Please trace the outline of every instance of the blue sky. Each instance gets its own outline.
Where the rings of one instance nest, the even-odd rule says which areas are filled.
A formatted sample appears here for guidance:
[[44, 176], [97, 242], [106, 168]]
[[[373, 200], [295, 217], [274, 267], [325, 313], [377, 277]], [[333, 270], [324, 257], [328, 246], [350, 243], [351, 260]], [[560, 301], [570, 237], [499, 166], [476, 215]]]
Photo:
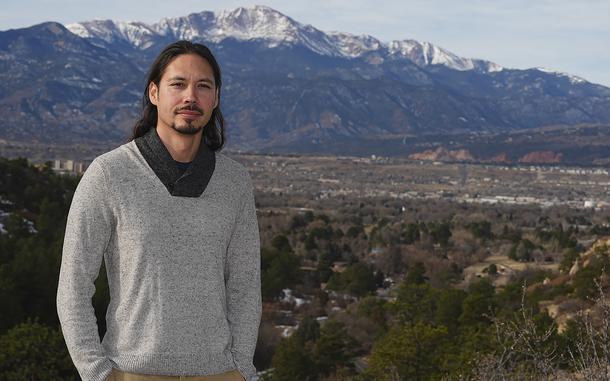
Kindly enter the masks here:
[[610, 1], [604, 0], [452, 0], [413, 0], [391, 1], [339, 0], [279, 1], [231, 1], [183, 0], [179, 2], [152, 0], [144, 1], [106, 0], [102, 1], [80, 0], [2, 0], [0, 7], [0, 30], [24, 27], [45, 21], [68, 23], [98, 18], [153, 23], [164, 17], [181, 16], [205, 10], [215, 11], [257, 4], [267, 5], [302, 23], [311, 25], [325, 31], [335, 30], [357, 34], [369, 34], [383, 41], [406, 39], [428, 41], [464, 57], [487, 59], [506, 67], [518, 68], [543, 67], [580, 76], [590, 81], [610, 87]]

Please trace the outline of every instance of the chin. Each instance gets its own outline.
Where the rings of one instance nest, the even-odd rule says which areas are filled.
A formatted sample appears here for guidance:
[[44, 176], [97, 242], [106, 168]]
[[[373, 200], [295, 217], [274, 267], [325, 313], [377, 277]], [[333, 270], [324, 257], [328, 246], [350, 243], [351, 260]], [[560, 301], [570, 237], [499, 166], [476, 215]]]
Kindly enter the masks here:
[[202, 130], [203, 127], [201, 126], [184, 125], [180, 126], [172, 125], [172, 129], [173, 129], [179, 133], [186, 135], [194, 135], [198, 133]]

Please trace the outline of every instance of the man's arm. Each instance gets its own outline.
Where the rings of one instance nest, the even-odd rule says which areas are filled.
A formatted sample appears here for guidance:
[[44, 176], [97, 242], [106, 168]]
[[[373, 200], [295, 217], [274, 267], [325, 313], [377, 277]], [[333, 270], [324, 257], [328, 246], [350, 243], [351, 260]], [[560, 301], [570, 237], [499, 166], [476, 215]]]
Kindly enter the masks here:
[[247, 381], [256, 374], [256, 370], [253, 364], [253, 358], [256, 345], [262, 308], [260, 270], [260, 239], [254, 197], [250, 177], [247, 175], [247, 188], [242, 198], [240, 209], [228, 248], [227, 258], [226, 290], [228, 318], [232, 336], [232, 345], [231, 349], [237, 368]]
[[57, 310], [66, 344], [72, 359], [83, 381], [103, 381], [110, 375], [113, 365], [105, 354], [100, 341], [92, 300], [95, 290], [94, 282], [98, 275], [102, 259], [113, 231], [114, 217], [108, 204], [109, 192], [103, 169], [98, 162], [94, 161], [87, 170], [78, 185], [73, 198], [67, 220], [57, 295]]

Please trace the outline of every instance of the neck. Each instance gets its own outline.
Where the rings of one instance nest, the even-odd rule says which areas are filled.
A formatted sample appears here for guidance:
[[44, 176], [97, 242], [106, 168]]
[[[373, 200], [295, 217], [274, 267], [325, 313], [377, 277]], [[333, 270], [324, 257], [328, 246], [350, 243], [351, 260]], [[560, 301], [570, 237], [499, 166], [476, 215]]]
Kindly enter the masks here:
[[202, 137], [202, 130], [197, 133], [198, 134], [190, 135], [182, 134], [170, 128], [164, 128], [160, 126], [157, 126], [157, 133], [160, 139], [167, 149], [174, 160], [181, 162], [190, 162], [194, 160], [200, 146]]

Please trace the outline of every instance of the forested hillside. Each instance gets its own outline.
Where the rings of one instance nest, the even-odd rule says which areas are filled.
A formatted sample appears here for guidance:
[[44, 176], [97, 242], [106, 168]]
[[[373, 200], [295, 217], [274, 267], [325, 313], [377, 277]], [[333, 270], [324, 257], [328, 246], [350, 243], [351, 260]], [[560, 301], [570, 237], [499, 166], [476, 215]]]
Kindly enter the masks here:
[[[320, 201], [315, 208], [303, 209], [301, 203], [286, 196], [256, 194], [262, 242], [262, 284], [264, 310], [254, 362], [264, 380], [484, 380], [605, 379], [610, 359], [610, 312], [604, 298], [610, 283], [605, 271], [610, 263], [610, 220], [606, 211], [516, 206], [476, 206], [438, 201], [405, 203], [389, 199], [340, 199]], [[0, 380], [78, 380], [77, 374], [68, 355], [58, 323], [55, 300], [66, 218], [78, 177], [58, 176], [45, 165], [33, 166], [24, 159], [0, 159]], [[104, 316], [108, 298], [105, 270], [102, 266], [93, 302], [102, 336], [105, 330]]]

